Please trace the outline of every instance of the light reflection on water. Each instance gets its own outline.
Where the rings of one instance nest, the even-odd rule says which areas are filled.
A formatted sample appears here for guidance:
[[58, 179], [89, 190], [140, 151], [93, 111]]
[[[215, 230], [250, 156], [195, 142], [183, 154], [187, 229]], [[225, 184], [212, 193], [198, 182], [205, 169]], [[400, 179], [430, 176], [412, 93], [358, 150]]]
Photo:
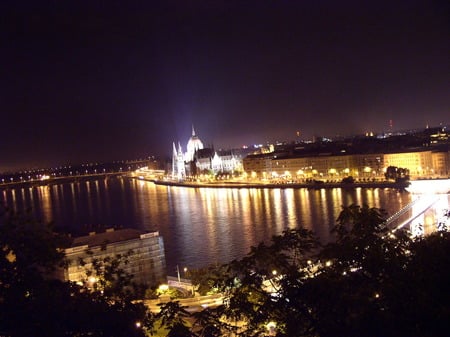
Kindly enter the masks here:
[[411, 200], [410, 193], [387, 189], [323, 189], [319, 190], [297, 189], [232, 189], [190, 188], [159, 186], [152, 183], [124, 178], [105, 179], [67, 183], [56, 185], [4, 190], [0, 195], [0, 200], [18, 210], [22, 210], [31, 207], [36, 217], [46, 222], [53, 220], [56, 226], [66, 228], [72, 231], [84, 231], [95, 230], [97, 225], [130, 227], [149, 230], [158, 230], [164, 239], [169, 274], [174, 274], [175, 266], [199, 267], [216, 262], [225, 262], [244, 256], [252, 245], [265, 241], [289, 228], [295, 228], [300, 224], [312, 230], [324, 241], [331, 239], [329, 233], [343, 205], [358, 204], [384, 208], [391, 214], [406, 206]]

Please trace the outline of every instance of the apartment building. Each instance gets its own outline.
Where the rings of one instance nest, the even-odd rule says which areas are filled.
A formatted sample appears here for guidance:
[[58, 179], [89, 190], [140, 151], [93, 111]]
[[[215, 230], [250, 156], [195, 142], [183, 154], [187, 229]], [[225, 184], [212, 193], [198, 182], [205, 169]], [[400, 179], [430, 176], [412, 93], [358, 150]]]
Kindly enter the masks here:
[[[74, 238], [71, 248], [66, 248], [65, 252], [68, 264], [64, 272], [64, 278], [71, 281], [81, 283], [89, 282], [88, 272], [93, 269], [93, 259], [102, 260], [107, 257], [115, 257], [119, 254], [122, 256], [128, 255], [128, 263], [121, 266], [124, 270], [132, 275], [134, 281], [151, 286], [155, 286], [166, 280], [166, 268], [163, 239], [158, 232], [146, 232], [129, 228], [120, 230], [108, 229], [106, 232], [98, 233], [93, 232], [88, 235]], [[84, 260], [84, 264], [79, 262]]]

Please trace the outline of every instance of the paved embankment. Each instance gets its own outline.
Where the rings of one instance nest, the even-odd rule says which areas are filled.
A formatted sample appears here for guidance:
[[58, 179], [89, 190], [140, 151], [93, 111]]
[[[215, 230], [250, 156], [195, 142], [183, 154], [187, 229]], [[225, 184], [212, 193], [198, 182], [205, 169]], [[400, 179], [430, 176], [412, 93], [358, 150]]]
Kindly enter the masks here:
[[[158, 185], [198, 188], [273, 188], [298, 188], [319, 189], [342, 188], [350, 189], [355, 188], [388, 188], [405, 189], [408, 185], [408, 183], [385, 182], [368, 182], [346, 183], [337, 182], [327, 183], [328, 182], [320, 183], [273, 183], [251, 182], [181, 182], [165, 180], [156, 180], [150, 179], [146, 181], [151, 181]], [[145, 178], [140, 180], [146, 180]]]

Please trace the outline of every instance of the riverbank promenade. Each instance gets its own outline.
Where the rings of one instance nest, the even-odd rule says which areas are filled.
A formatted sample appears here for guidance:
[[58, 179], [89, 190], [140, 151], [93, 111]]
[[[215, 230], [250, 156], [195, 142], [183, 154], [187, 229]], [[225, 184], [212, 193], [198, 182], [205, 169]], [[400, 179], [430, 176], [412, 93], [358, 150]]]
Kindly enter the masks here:
[[305, 188], [312, 189], [335, 188], [389, 188], [404, 189], [409, 186], [409, 182], [393, 182], [387, 181], [365, 182], [355, 182], [351, 183], [339, 182], [326, 182], [322, 181], [302, 182], [279, 182], [249, 181], [185, 181], [165, 180], [155, 179], [135, 178], [146, 181], [150, 181], [158, 185], [198, 188]]

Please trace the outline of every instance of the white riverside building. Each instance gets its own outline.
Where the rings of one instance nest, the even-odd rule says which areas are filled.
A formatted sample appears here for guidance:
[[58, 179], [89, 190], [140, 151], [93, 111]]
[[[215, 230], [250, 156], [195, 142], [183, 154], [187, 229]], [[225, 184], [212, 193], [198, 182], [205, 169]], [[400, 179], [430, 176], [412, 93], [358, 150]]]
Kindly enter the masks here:
[[[145, 284], [149, 286], [155, 286], [166, 281], [166, 266], [163, 239], [158, 232], [147, 232], [129, 228], [116, 230], [107, 228], [106, 232], [98, 233], [93, 232], [88, 235], [74, 238], [71, 248], [66, 248], [65, 253], [68, 263], [64, 271], [64, 276], [65, 280], [86, 284], [88, 282], [95, 282], [95, 275], [88, 275], [92, 268], [92, 263], [93, 259], [102, 260], [107, 257], [113, 258], [119, 254], [123, 256], [129, 254], [128, 258], [129, 264], [119, 266], [133, 276], [133, 280], [141, 284]], [[80, 259], [84, 260], [85, 264], [80, 264]]]
[[172, 169], [172, 179], [181, 181], [187, 178], [198, 176], [202, 174], [232, 174], [235, 172], [242, 172], [243, 168], [243, 159], [248, 153], [237, 150], [216, 150], [212, 148], [208, 148], [204, 147], [203, 143], [196, 134], [194, 127], [192, 127], [192, 134], [187, 143], [186, 147], [187, 151], [183, 153], [183, 149], [179, 141], [177, 146], [173, 142]]

